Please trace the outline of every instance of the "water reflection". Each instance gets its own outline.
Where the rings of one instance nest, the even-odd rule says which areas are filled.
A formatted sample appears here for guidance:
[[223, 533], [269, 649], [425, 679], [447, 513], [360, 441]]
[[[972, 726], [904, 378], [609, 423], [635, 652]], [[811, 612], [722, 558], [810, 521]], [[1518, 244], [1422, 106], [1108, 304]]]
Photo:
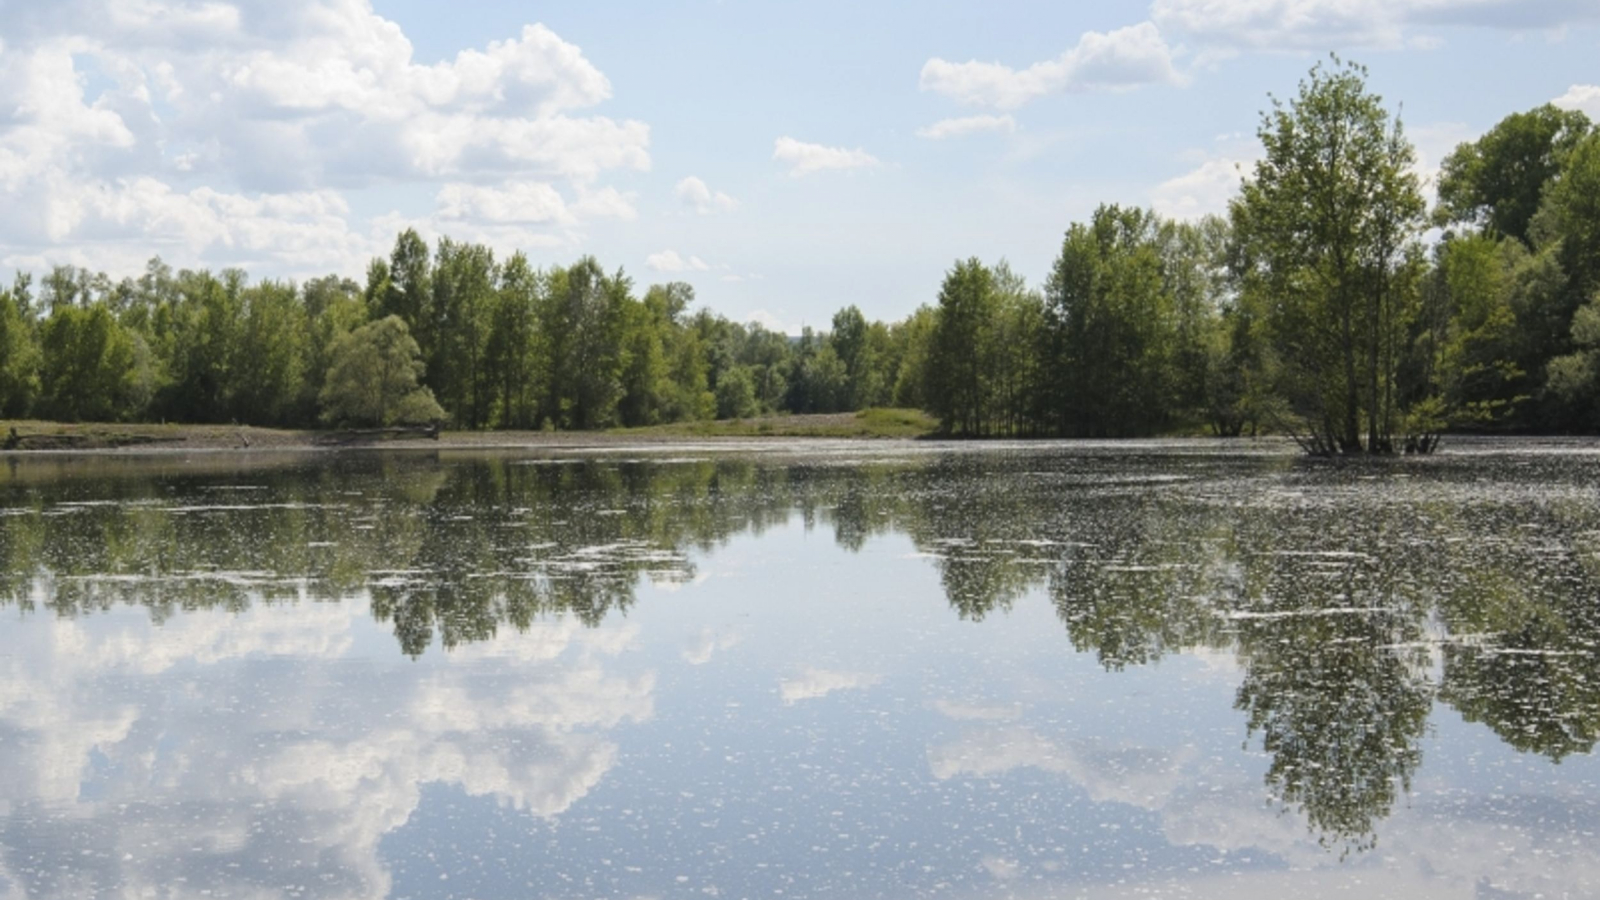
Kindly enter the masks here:
[[[382, 843], [416, 817], [431, 784], [540, 819], [558, 819], [600, 786], [621, 758], [615, 730], [655, 720], [658, 671], [630, 658], [640, 642], [634, 601], [646, 587], [666, 600], [700, 590], [723, 548], [799, 522], [859, 555], [877, 538], [909, 540], [915, 563], [934, 573], [964, 641], [997, 627], [1036, 596], [1049, 605], [1070, 647], [1122, 679], [1182, 654], [1223, 672], [1247, 750], [1265, 755], [1259, 783], [1277, 817], [1236, 844], [1299, 860], [1294, 821], [1333, 859], [1363, 857], [1410, 794], [1442, 704], [1517, 751], [1555, 761], [1591, 754], [1599, 735], [1600, 513], [1593, 456], [1456, 455], [1414, 464], [1330, 468], [1281, 456], [1079, 449], [801, 456], [714, 453], [680, 458], [364, 455], [334, 457], [20, 463], [0, 477], [0, 599], [44, 637], [0, 654], [0, 742], [12, 762], [0, 774], [0, 896], [86, 896], [136, 884], [174, 884], [221, 893], [276, 883], [286, 896], [388, 896], [408, 870], [383, 864]], [[1195, 748], [1055, 730], [1011, 702], [942, 698], [931, 707], [949, 728], [924, 753], [934, 785], [979, 784], [1035, 774], [1079, 784], [1087, 803], [1154, 815], [1171, 847], [1229, 847], [1229, 824], [1255, 817], [1263, 798], [1235, 777], [1222, 792], [1195, 789], [1196, 771], [1217, 780], [1216, 761]], [[779, 706], [799, 711], [880, 695], [905, 674], [816, 658], [775, 678]], [[705, 626], [673, 645], [672, 656], [695, 670], [745, 647], [748, 631]], [[984, 855], [983, 873], [999, 883], [1055, 871], [1013, 848]], [[386, 630], [407, 659], [376, 653], [345, 663], [373, 626]], [[862, 631], [862, 642], [896, 641], [848, 618], [803, 626]], [[1593, 809], [1551, 801], [1547, 816], [1582, 823]], [[819, 579], [776, 559], [766, 580]]]

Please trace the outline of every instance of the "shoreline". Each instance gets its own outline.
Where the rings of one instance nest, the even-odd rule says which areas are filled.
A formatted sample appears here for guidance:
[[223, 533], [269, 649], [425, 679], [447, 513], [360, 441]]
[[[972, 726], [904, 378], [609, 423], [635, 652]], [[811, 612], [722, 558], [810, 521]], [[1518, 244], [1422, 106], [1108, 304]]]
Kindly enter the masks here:
[[[876, 414], [838, 413], [685, 423], [644, 428], [583, 431], [442, 431], [435, 437], [419, 434], [372, 435], [340, 430], [280, 429], [251, 426], [114, 423], [64, 423], [41, 421], [0, 421], [0, 459], [74, 455], [173, 455], [190, 453], [331, 452], [362, 450], [510, 450], [610, 448], [633, 446], [678, 446], [699, 443], [759, 444], [780, 441], [846, 440], [868, 443], [935, 439], [929, 420], [900, 417], [888, 421]], [[20, 446], [6, 446], [12, 436]]]

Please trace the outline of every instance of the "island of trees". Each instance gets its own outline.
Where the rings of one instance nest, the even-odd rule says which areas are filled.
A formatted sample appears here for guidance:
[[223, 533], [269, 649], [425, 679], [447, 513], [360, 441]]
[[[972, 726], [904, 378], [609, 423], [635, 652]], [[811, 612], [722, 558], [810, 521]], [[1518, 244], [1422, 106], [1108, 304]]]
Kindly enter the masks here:
[[149, 264], [141, 277], [121, 279], [60, 265], [37, 281], [23, 273], [0, 296], [0, 417], [304, 426], [447, 422], [462, 429], [587, 429], [785, 412], [836, 412], [891, 405], [927, 409], [950, 435], [1117, 437], [1206, 429], [1218, 435], [1284, 432], [1315, 454], [1427, 452], [1447, 429], [1590, 433], [1600, 425], [1600, 135], [1584, 114], [1546, 106], [1511, 115], [1445, 160], [1430, 211], [1401, 122], [1367, 86], [1365, 69], [1335, 59], [1314, 68], [1287, 102], [1274, 101], [1258, 129], [1263, 151], [1224, 216], [1178, 222], [1139, 208], [1106, 204], [1069, 229], [1044, 284], [1032, 287], [1005, 263], [956, 262], [934, 302], [897, 323], [870, 322], [854, 304], [837, 312], [828, 331], [791, 337], [696, 309], [688, 284], [637, 285], [587, 257], [567, 267], [536, 269], [521, 252], [500, 261], [488, 247], [402, 232], [388, 259], [373, 260], [361, 283], [335, 274], [300, 284]]

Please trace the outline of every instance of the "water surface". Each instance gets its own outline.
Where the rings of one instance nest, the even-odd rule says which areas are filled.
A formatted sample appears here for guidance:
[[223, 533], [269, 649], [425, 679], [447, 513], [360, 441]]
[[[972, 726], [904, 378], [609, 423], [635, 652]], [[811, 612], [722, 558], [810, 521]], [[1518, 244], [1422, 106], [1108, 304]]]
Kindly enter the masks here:
[[1341, 466], [1301, 461], [1274, 445], [1197, 442], [962, 446], [817, 444], [612, 451], [9, 458], [0, 467], [0, 897], [276, 897], [1590, 897], [1600, 894], [1600, 774], [1592, 754], [1600, 729], [1600, 451], [1588, 443], [1458, 442], [1438, 457]]

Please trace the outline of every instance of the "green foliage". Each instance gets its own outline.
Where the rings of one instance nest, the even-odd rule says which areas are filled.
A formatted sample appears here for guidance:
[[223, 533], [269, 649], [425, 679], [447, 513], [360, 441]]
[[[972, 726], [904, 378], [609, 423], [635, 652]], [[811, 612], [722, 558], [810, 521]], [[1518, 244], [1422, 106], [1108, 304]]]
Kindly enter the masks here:
[[607, 276], [591, 256], [566, 269], [551, 272], [549, 293], [543, 305], [540, 325], [547, 340], [550, 392], [544, 412], [562, 428], [583, 429], [606, 427], [615, 422], [618, 402], [622, 395], [622, 335], [626, 320], [630, 284], [623, 275]]
[[263, 282], [244, 291], [241, 298], [244, 309], [236, 355], [231, 398], [236, 410], [252, 421], [277, 426], [303, 421], [308, 411], [300, 407], [304, 398], [301, 389], [306, 377], [308, 336], [307, 308], [300, 300], [293, 286], [274, 282]]
[[40, 354], [28, 301], [26, 280], [21, 279], [14, 290], [0, 290], [0, 418], [20, 418], [27, 414], [40, 390], [39, 376]]
[[[1419, 238], [1425, 218], [1410, 146], [1399, 123], [1366, 87], [1364, 68], [1335, 62], [1315, 67], [1288, 103], [1273, 101], [1258, 130], [1264, 153], [1223, 218], [1170, 222], [1145, 209], [1105, 204], [1067, 229], [1046, 281], [1034, 288], [1007, 264], [966, 259], [947, 272], [936, 300], [897, 322], [872, 321], [857, 303], [845, 303], [825, 330], [790, 337], [693, 307], [695, 290], [684, 282], [649, 286], [640, 297], [623, 272], [608, 274], [593, 257], [541, 271], [519, 252], [500, 262], [487, 246], [442, 238], [432, 250], [415, 230], [400, 232], [387, 259], [372, 259], [362, 284], [341, 276], [251, 284], [242, 271], [176, 271], [156, 257], [138, 277], [119, 280], [76, 266], [53, 266], [37, 284], [24, 274], [0, 298], [0, 415], [298, 426], [333, 417], [355, 423], [448, 417], [463, 428], [568, 429], [659, 426], [790, 412], [829, 415], [897, 404], [936, 414], [943, 433], [967, 436], [1122, 436], [1209, 431], [1225, 437], [1288, 430], [1316, 453], [1426, 449], [1446, 428], [1600, 431], [1600, 135], [1582, 115], [1545, 106], [1510, 116], [1446, 160], [1433, 222], [1450, 228], [1427, 254]], [[417, 348], [412, 388], [361, 401], [352, 338], [393, 316]]]
[[1059, 364], [1054, 373], [1051, 410], [1062, 433], [1092, 436], [1117, 436], [1155, 433], [1168, 424], [1178, 400], [1176, 361], [1178, 326], [1176, 300], [1165, 276], [1160, 243], [1161, 225], [1153, 213], [1136, 209], [1102, 205], [1088, 225], [1076, 224], [1069, 230], [1046, 287], [1050, 340]]
[[1266, 152], [1233, 204], [1234, 227], [1242, 248], [1239, 263], [1244, 289], [1270, 298], [1263, 324], [1282, 362], [1277, 386], [1295, 417], [1284, 422], [1310, 452], [1391, 452], [1402, 418], [1396, 383], [1405, 336], [1413, 314], [1421, 265], [1417, 241], [1423, 222], [1424, 205], [1413, 169], [1414, 153], [1397, 119], [1392, 121], [1379, 97], [1366, 91], [1364, 68], [1336, 63], [1330, 71], [1316, 66], [1288, 106], [1276, 101], [1258, 131]]
[[1442, 224], [1470, 224], [1494, 234], [1531, 244], [1529, 230], [1547, 187], [1561, 171], [1567, 154], [1591, 131], [1591, 122], [1582, 112], [1565, 110], [1546, 104], [1532, 110], [1509, 115], [1478, 140], [1460, 145], [1443, 161], [1438, 188], [1439, 205], [1435, 218]]
[[930, 411], [939, 417], [943, 431], [978, 436], [987, 433], [987, 373], [994, 343], [992, 329], [999, 303], [999, 292], [993, 271], [976, 258], [958, 262], [946, 275], [940, 291], [937, 317], [931, 337], [927, 399]]
[[1566, 293], [1569, 314], [1600, 288], [1600, 131], [1591, 131], [1566, 157], [1560, 176], [1547, 188], [1545, 204], [1534, 226], [1536, 242], [1542, 245], [1556, 245], [1558, 258], [1568, 279]]
[[57, 304], [41, 327], [40, 341], [43, 357], [41, 410], [48, 417], [63, 421], [110, 421], [136, 417], [140, 411], [134, 402], [136, 353], [133, 339], [115, 320], [107, 306], [98, 303], [86, 308]]
[[743, 418], [755, 415], [758, 411], [753, 378], [749, 369], [742, 366], [735, 366], [723, 374], [718, 383], [715, 394], [718, 419]]
[[423, 424], [441, 421], [446, 416], [428, 388], [418, 385], [425, 369], [418, 346], [400, 316], [391, 315], [377, 321], [366, 324], [340, 339], [332, 348], [332, 360], [320, 398], [325, 423], [337, 425], [386, 426], [397, 424]]

